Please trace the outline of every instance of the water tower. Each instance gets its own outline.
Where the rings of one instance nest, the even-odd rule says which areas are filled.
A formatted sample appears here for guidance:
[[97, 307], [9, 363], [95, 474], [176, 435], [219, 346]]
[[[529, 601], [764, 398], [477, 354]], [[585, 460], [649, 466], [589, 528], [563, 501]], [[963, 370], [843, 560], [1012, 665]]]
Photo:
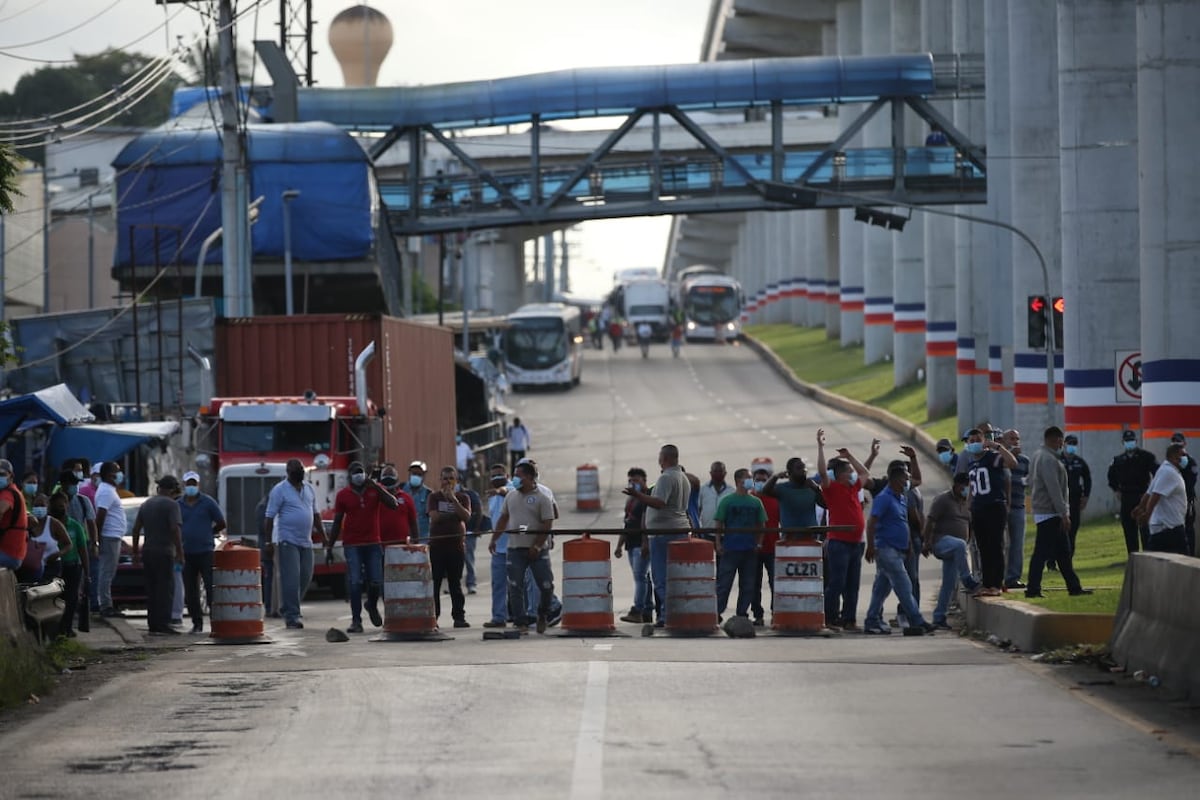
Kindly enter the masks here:
[[357, 5], [342, 11], [331, 22], [328, 37], [330, 46], [341, 67], [346, 87], [375, 86], [380, 66], [392, 46], [393, 40], [392, 26], [384, 14], [366, 5]]

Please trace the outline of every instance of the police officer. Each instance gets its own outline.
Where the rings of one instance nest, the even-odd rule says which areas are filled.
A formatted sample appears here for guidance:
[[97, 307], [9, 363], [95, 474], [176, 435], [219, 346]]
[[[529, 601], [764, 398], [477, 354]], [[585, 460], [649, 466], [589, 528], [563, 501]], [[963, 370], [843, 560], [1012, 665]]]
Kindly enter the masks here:
[[1089, 465], [1079, 454], [1079, 442], [1077, 434], [1068, 434], [1064, 440], [1064, 452], [1062, 459], [1067, 471], [1071, 524], [1069, 535], [1071, 554], [1075, 554], [1076, 538], [1083, 512], [1086, 508], [1092, 487], [1092, 479]]
[[[1196, 556], [1195, 517], [1195, 493], [1197, 478], [1200, 474], [1200, 467], [1194, 458], [1188, 457], [1187, 466], [1182, 469], [1182, 475], [1185, 486], [1187, 502], [1187, 509], [1185, 517], [1185, 533], [1187, 552], [1191, 556]], [[1170, 440], [1171, 444], [1180, 444], [1185, 447], [1184, 454], [1187, 455], [1186, 446], [1186, 438], [1182, 432], [1174, 432]]]
[[1132, 516], [1132, 512], [1146, 492], [1159, 464], [1151, 453], [1138, 447], [1136, 432], [1126, 429], [1122, 437], [1124, 452], [1114, 457], [1107, 473], [1108, 486], [1118, 495], [1120, 506], [1120, 517], [1128, 553], [1134, 553], [1145, 546], [1150, 531], [1143, 526], [1139, 526]]

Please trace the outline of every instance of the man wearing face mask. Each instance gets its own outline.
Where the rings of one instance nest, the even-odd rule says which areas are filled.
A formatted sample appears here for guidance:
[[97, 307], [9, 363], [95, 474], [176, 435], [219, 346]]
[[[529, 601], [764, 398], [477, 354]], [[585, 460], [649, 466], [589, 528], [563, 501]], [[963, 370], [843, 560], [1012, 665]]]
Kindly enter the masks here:
[[379, 484], [396, 499], [396, 508], [390, 509], [386, 506], [381, 506], [379, 510], [380, 541], [383, 546], [394, 544], [405, 544], [416, 541], [416, 534], [418, 527], [417, 512], [414, 499], [402, 488], [396, 467], [390, 463], [382, 468]]
[[447, 583], [451, 600], [451, 613], [454, 628], [470, 627], [465, 618], [465, 601], [462, 580], [465, 563], [465, 543], [466, 525], [471, 515], [469, 496], [458, 486], [458, 472], [454, 467], [446, 466], [440, 471], [440, 490], [429, 495], [430, 536], [429, 551], [436, 613], [440, 618], [441, 598], [441, 586], [444, 579]]
[[853, 631], [858, 629], [856, 622], [862, 559], [865, 551], [863, 543], [864, 516], [859, 494], [868, 475], [867, 469], [846, 448], [839, 451], [840, 456], [827, 464], [824, 451], [825, 432], [820, 428], [817, 432], [818, 462], [817, 467], [821, 480], [821, 493], [828, 512], [828, 524], [832, 526], [850, 526], [850, 531], [830, 531], [827, 536], [826, 547], [828, 566], [825, 588], [825, 615], [827, 627]]
[[[735, 493], [736, 487], [726, 483], [726, 468], [723, 462], [715, 461], [710, 466], [710, 481], [701, 486], [698, 501], [698, 507], [700, 527], [706, 529], [712, 528], [717, 510], [719, 505], [724, 498]], [[709, 534], [704, 537], [712, 540], [713, 535]]]
[[[192, 622], [191, 634], [203, 633], [203, 613], [205, 606], [211, 607], [213, 579], [214, 539], [227, 527], [223, 512], [216, 500], [199, 489], [200, 475], [190, 470], [183, 475], [183, 492], [179, 500], [182, 522], [182, 538], [184, 563], [182, 577], [185, 604]], [[199, 586], [202, 577], [205, 589], [205, 602], [201, 604]]]
[[931, 634], [936, 629], [921, 615], [905, 565], [905, 558], [911, 546], [908, 509], [906, 495], [910, 480], [907, 467], [901, 463], [893, 463], [888, 470], [888, 487], [876, 495], [872, 503], [866, 531], [866, 562], [876, 563], [876, 575], [864, 624], [864, 632], [870, 634], [886, 634], [892, 631], [882, 619], [883, 604], [888, 594], [894, 590], [898, 598], [906, 625], [902, 628], [905, 636]]
[[1149, 551], [1173, 553], [1187, 555], [1187, 543], [1185, 531], [1185, 521], [1187, 510], [1186, 488], [1182, 472], [1190, 465], [1190, 459], [1184, 451], [1184, 446], [1178, 442], [1168, 445], [1164, 462], [1159, 468], [1145, 495], [1134, 512], [1135, 519], [1148, 527], [1149, 533], [1145, 549]]
[[1196, 555], [1195, 526], [1195, 491], [1197, 480], [1200, 475], [1200, 468], [1195, 459], [1191, 458], [1186, 449], [1186, 438], [1182, 432], [1174, 432], [1169, 443], [1181, 445], [1184, 449], [1183, 454], [1186, 461], [1182, 462], [1182, 474], [1185, 486], [1187, 503], [1187, 510], [1185, 516], [1185, 536], [1187, 543], [1187, 555]]
[[1107, 473], [1107, 483], [1119, 499], [1121, 520], [1127, 552], [1132, 553], [1139, 551], [1139, 545], [1144, 549], [1148, 536], [1148, 530], [1137, 523], [1132, 514], [1146, 492], [1159, 466], [1153, 454], [1137, 446], [1137, 434], [1132, 430], [1125, 430], [1122, 436], [1123, 452], [1113, 458]]
[[[623, 518], [623, 531], [618, 540], [614, 554], [615, 558], [621, 558], [622, 552], [626, 550], [634, 582], [634, 598], [629, 612], [621, 617], [621, 621], [633, 623], [646, 623], [653, 622], [654, 603], [650, 572], [649, 548], [643, 531], [646, 506], [634, 497], [628, 497], [625, 504]], [[627, 473], [627, 486], [637, 491], [645, 491], [648, 478], [645, 470], [639, 467], [631, 467]]]
[[1073, 566], [1068, 533], [1070, 528], [1069, 505], [1066, 468], [1061, 461], [1064, 437], [1062, 430], [1055, 425], [1044, 430], [1043, 444], [1031, 461], [1029, 481], [1032, 511], [1037, 530], [1033, 554], [1029, 569], [1029, 582], [1025, 593], [1026, 597], [1043, 597], [1041, 590], [1044, 563], [1052, 558], [1056, 561], [1070, 595], [1092, 594], [1092, 590], [1082, 588]]
[[539, 600], [536, 617], [536, 628], [539, 635], [546, 631], [553, 590], [553, 573], [546, 544], [553, 526], [555, 514], [552, 501], [538, 489], [536, 471], [533, 465], [526, 462], [517, 464], [514, 476], [512, 490], [506, 493], [500, 516], [495, 525], [489, 551], [495, 554], [501, 533], [507, 533], [507, 570], [508, 604], [518, 631], [527, 634], [530, 620], [525, 610], [525, 572], [532, 568], [539, 591]]
[[725, 613], [735, 574], [738, 578], [738, 595], [735, 608], [736, 616], [748, 617], [754, 585], [754, 571], [757, 566], [757, 554], [763, 538], [762, 528], [766, 521], [766, 511], [761, 501], [752, 494], [753, 480], [748, 469], [738, 468], [734, 475], [735, 492], [722, 499], [714, 517], [717, 530], [715, 545], [722, 557], [719, 563], [717, 577], [718, 611], [719, 618]]
[[127, 529], [126, 516], [117, 487], [124, 477], [119, 465], [114, 462], [104, 462], [99, 466], [101, 482], [96, 491], [96, 524], [100, 534], [100, 552], [97, 589], [101, 615], [107, 617], [122, 616], [113, 605], [111, 589], [119, 561], [122, 539]]
[[428, 544], [430, 519], [428, 511], [429, 498], [432, 491], [424, 482], [427, 466], [425, 462], [415, 459], [408, 468], [407, 492], [412, 498], [416, 507], [417, 517], [417, 541], [424, 544]]
[[[753, 474], [754, 486], [753, 493], [763, 504], [767, 517], [762, 544], [758, 552], [754, 590], [751, 603], [751, 610], [754, 616], [754, 626], [765, 626], [765, 609], [762, 602], [763, 575], [765, 571], [771, 595], [769, 607], [773, 610], [775, 549], [780, 537], [779, 533], [773, 530], [781, 527], [780, 514], [780, 503], [778, 498], [765, 495], [766, 484], [770, 481], [770, 471], [764, 467], [758, 467]], [[805, 480], [803, 460], [798, 464], [801, 471], [801, 480]]]
[[935, 628], [948, 630], [947, 611], [956, 583], [960, 582], [970, 592], [975, 592], [979, 587], [979, 583], [970, 572], [967, 555], [967, 544], [971, 536], [970, 515], [968, 508], [969, 480], [966, 473], [955, 474], [952, 489], [935, 498], [927, 515], [922, 555], [928, 557], [931, 553], [942, 562], [942, 581], [933, 615], [933, 624]]
[[956, 474], [959, 455], [954, 450], [951, 440], [947, 438], [942, 438], [935, 444], [939, 462], [952, 474]]
[[1013, 455], [1017, 464], [1010, 469], [1009, 496], [1009, 509], [1007, 525], [1007, 553], [1004, 583], [1004, 589], [1025, 589], [1025, 584], [1020, 581], [1024, 567], [1024, 551], [1026, 518], [1025, 497], [1029, 471], [1030, 459], [1021, 452], [1021, 441], [1019, 432], [1015, 429], [1009, 429], [1002, 434], [1002, 443]]
[[969, 431], [966, 444], [967, 462], [965, 471], [961, 460], [959, 466], [968, 476], [971, 488], [971, 509], [973, 530], [979, 546], [983, 589], [981, 595], [999, 596], [1003, 590], [1005, 565], [1004, 552], [1004, 538], [1010, 503], [1007, 492], [1010, 471], [1016, 464], [1016, 458], [1002, 443], [986, 438], [982, 430], [976, 428]]
[[[1075, 551], [1077, 533], [1080, 526], [1083, 512], [1087, 506], [1092, 487], [1092, 479], [1089, 465], [1079, 454], [1079, 438], [1073, 434], [1068, 434], [1064, 440], [1064, 453], [1062, 459], [1067, 472], [1069, 503], [1071, 522], [1069, 534], [1070, 548], [1073, 555]], [[1048, 561], [1047, 568], [1056, 569], [1056, 565]]]
[[352, 615], [352, 623], [347, 629], [347, 633], [363, 633], [362, 621], [364, 573], [367, 587], [367, 609], [370, 620], [375, 627], [382, 626], [383, 620], [377, 606], [382, 591], [383, 573], [381, 541], [379, 521], [380, 505], [393, 510], [397, 505], [396, 499], [368, 477], [363, 463], [355, 461], [347, 467], [348, 485], [340, 490], [335, 497], [334, 518], [330, 535], [325, 545], [327, 563], [332, 560], [333, 548], [340, 537], [344, 537], [344, 549], [347, 572], [348, 594]]
[[313, 486], [304, 480], [305, 470], [300, 460], [292, 458], [286, 464], [287, 479], [273, 486], [268, 496], [264, 534], [269, 541], [263, 554], [270, 560], [278, 549], [278, 575], [280, 607], [287, 629], [303, 629], [301, 602], [313, 575], [313, 544], [314, 536], [323, 541], [325, 537]]

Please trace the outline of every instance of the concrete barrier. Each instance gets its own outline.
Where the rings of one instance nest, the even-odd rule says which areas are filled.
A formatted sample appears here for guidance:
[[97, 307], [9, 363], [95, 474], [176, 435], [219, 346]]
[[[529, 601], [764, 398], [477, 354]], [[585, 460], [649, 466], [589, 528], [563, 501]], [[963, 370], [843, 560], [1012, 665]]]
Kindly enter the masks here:
[[24, 631], [20, 605], [19, 592], [15, 575], [12, 571], [5, 568], [0, 568], [0, 636], [8, 638], [15, 638]]
[[1166, 553], [1136, 553], [1129, 558], [1111, 641], [1114, 658], [1128, 671], [1142, 670], [1159, 677], [1164, 687], [1192, 698], [1200, 698], [1200, 559]]
[[1109, 614], [1052, 611], [1017, 600], [1007, 600], [1003, 598], [974, 598], [965, 592], [960, 592], [960, 606], [965, 609], [967, 629], [987, 632], [1010, 642], [1024, 652], [1037, 652], [1077, 644], [1094, 644], [1108, 641], [1113, 631], [1113, 616]]

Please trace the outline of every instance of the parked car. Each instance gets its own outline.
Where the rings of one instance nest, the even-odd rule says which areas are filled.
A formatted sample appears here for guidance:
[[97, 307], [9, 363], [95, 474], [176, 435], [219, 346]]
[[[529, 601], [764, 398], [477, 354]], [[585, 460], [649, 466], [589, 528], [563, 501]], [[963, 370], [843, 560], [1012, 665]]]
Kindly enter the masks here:
[[[132, 531], [139, 509], [150, 498], [144, 497], [122, 498], [121, 502], [126, 516], [126, 533], [122, 540], [121, 549], [117, 570], [112, 585], [112, 596], [114, 604], [119, 607], [144, 606], [146, 601], [144, 572], [140, 559], [135, 562], [132, 549]], [[224, 531], [215, 541], [215, 547], [221, 547], [226, 541]]]

